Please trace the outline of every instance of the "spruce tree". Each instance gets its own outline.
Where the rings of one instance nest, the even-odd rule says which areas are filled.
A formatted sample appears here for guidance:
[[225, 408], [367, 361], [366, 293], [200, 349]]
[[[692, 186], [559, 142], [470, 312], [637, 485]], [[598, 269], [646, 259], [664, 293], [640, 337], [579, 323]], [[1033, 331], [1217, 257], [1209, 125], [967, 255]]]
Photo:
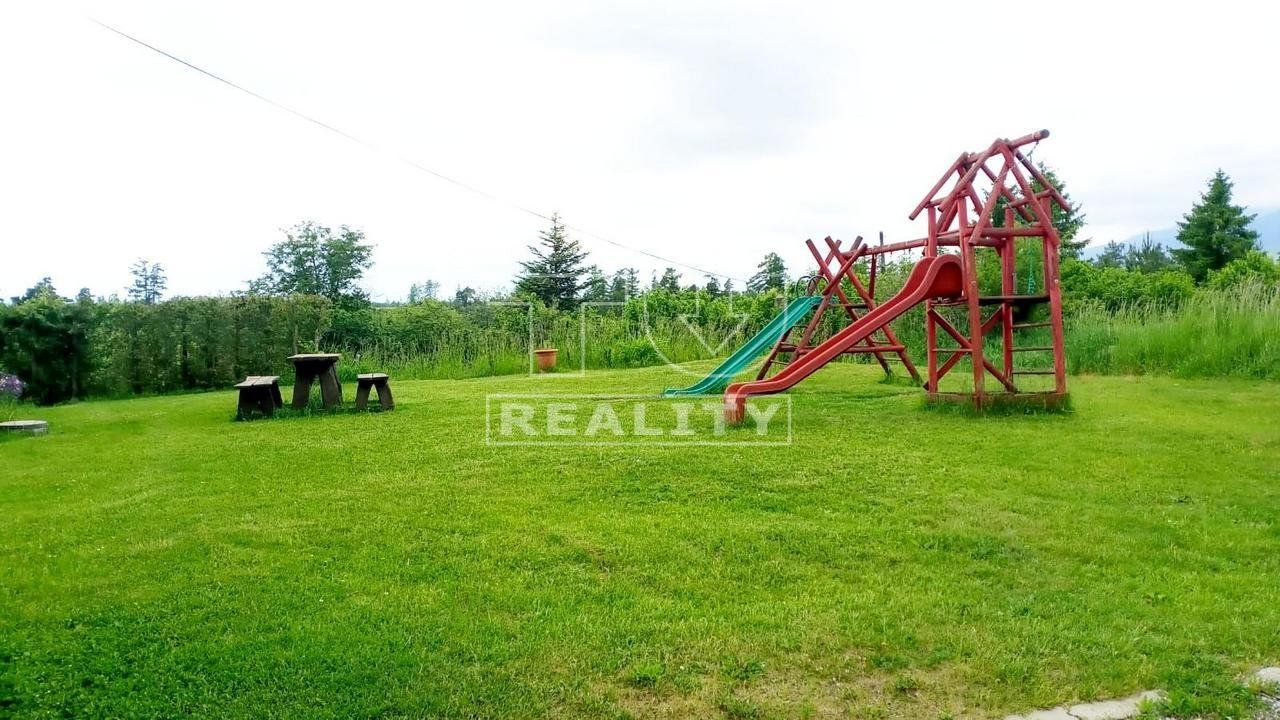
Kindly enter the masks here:
[[1173, 262], [1168, 252], [1162, 244], [1152, 241], [1148, 232], [1139, 246], [1131, 245], [1126, 252], [1124, 263], [1125, 269], [1145, 273], [1154, 273], [1169, 269]]
[[623, 268], [614, 273], [610, 282], [609, 299], [614, 302], [624, 302], [630, 298], [637, 296], [640, 292], [640, 283], [637, 269], [631, 268]]
[[134, 279], [132, 286], [126, 291], [131, 300], [145, 304], [154, 304], [159, 300], [167, 286], [167, 279], [160, 263], [150, 263], [144, 259], [140, 259], [131, 266], [130, 271]]
[[1095, 264], [1099, 267], [1106, 268], [1120, 268], [1124, 267], [1125, 263], [1127, 248], [1124, 244], [1114, 240], [1107, 243], [1095, 260]]
[[1177, 239], [1186, 247], [1173, 250], [1174, 256], [1198, 282], [1203, 282], [1211, 271], [1220, 269], [1233, 260], [1244, 257], [1251, 251], [1257, 249], [1257, 232], [1248, 226], [1256, 215], [1246, 215], [1244, 207], [1231, 204], [1233, 183], [1220, 168], [1210, 181], [1206, 191], [1178, 225], [1179, 231]]
[[781, 290], [787, 283], [785, 263], [780, 256], [771, 252], [766, 255], [757, 267], [757, 273], [748, 279], [747, 288], [749, 292], [762, 292], [770, 289]]
[[[1089, 239], [1077, 239], [1078, 232], [1083, 226], [1086, 218], [1081, 206], [1072, 199], [1063, 183], [1052, 169], [1040, 162], [1037, 166], [1044, 176], [1059, 192], [1071, 207], [1065, 211], [1055, 203], [1051, 203], [1052, 224], [1058, 232], [1061, 242], [1060, 257], [1079, 259], [1081, 252], [1088, 245]], [[997, 201], [992, 217], [993, 226], [1001, 227], [1004, 222], [1004, 210], [1009, 202], [1002, 196]], [[1031, 177], [1029, 183], [1033, 192], [1038, 193], [1047, 188], [1037, 178]], [[1020, 216], [1015, 215], [1015, 226], [1026, 225]]]
[[538, 244], [529, 246], [533, 259], [521, 262], [523, 270], [517, 278], [516, 293], [521, 296], [538, 299], [548, 306], [563, 309], [573, 309], [579, 301], [579, 292], [584, 288], [583, 277], [586, 272], [583, 262], [589, 254], [581, 248], [578, 241], [570, 239], [558, 215], [552, 215], [550, 228], [539, 233], [540, 238]]
[[582, 289], [582, 300], [589, 302], [601, 302], [609, 300], [609, 280], [597, 265], [592, 265], [587, 268], [587, 278]]
[[714, 298], [719, 297], [722, 292], [718, 279], [712, 275], [704, 275], [706, 281], [703, 287], [703, 289], [709, 297]]
[[681, 274], [673, 268], [667, 266], [664, 270], [660, 278], [655, 279], [653, 283], [654, 288], [666, 290], [675, 294], [680, 291], [680, 282]]

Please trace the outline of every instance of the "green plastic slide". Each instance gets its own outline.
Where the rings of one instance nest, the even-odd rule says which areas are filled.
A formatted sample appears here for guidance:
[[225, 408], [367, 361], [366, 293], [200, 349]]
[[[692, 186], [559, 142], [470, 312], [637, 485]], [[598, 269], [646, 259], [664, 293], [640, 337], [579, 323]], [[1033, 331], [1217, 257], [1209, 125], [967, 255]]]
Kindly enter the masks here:
[[821, 296], [802, 296], [795, 299], [752, 338], [738, 349], [700, 381], [687, 388], [670, 388], [663, 392], [665, 396], [701, 395], [718, 393], [724, 390], [735, 375], [752, 363], [756, 357], [771, 347], [787, 330], [795, 325], [814, 307], [821, 301]]

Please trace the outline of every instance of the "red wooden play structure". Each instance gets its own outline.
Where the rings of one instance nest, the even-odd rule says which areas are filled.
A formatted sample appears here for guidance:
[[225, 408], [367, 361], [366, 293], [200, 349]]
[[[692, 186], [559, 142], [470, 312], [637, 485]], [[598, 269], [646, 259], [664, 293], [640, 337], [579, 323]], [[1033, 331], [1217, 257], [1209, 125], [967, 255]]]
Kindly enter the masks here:
[[[1054, 205], [1066, 212], [1069, 206], [1059, 191], [1025, 155], [1022, 149], [1049, 136], [1047, 129], [1015, 139], [998, 139], [981, 152], [960, 154], [908, 217], [913, 220], [925, 213], [928, 225], [925, 237], [909, 241], [868, 246], [859, 239], [847, 249], [828, 237], [823, 248], [808, 240], [808, 247], [819, 266], [808, 291], [822, 296], [813, 315], [804, 326], [784, 331], [767, 357], [755, 381], [730, 384], [723, 395], [726, 420], [740, 423], [747, 397], [784, 391], [843, 354], [871, 354], [888, 372], [891, 358], [900, 361], [915, 380], [922, 379], [888, 324], [919, 303], [924, 305], [927, 375], [923, 384], [931, 400], [967, 402], [979, 408], [1013, 399], [1048, 407], [1060, 405], [1066, 396], [1066, 384], [1059, 265], [1060, 237], [1052, 222]], [[920, 249], [924, 254], [898, 292], [878, 305], [874, 300], [877, 268], [884, 254]], [[1042, 273], [1038, 294], [1017, 294], [1016, 241], [1020, 238], [1039, 238]], [[978, 252], [993, 251], [1000, 271], [1000, 294], [979, 294]], [[965, 358], [971, 359], [972, 383], [961, 392], [941, 392], [939, 383]], [[840, 312], [849, 323], [818, 343], [814, 337], [822, 317], [828, 309]], [[1015, 368], [1015, 355], [1021, 352], [1048, 353], [1052, 358], [1052, 368]], [[1014, 343], [1019, 330], [1048, 327], [1049, 345], [1019, 346]], [[1018, 376], [1052, 375], [1052, 389], [1031, 392], [1018, 387]], [[1000, 356], [994, 363], [984, 352], [985, 337], [999, 331]], [[1048, 304], [1047, 318], [1036, 322], [1021, 321], [1032, 306]], [[953, 323], [941, 310], [948, 307], [962, 308], [967, 322]], [[853, 271], [856, 263], [866, 258], [870, 263], [866, 283]], [[999, 383], [999, 391], [988, 392], [987, 376]], [[939, 330], [950, 344], [939, 345]], [[995, 223], [999, 206], [1003, 223]]]

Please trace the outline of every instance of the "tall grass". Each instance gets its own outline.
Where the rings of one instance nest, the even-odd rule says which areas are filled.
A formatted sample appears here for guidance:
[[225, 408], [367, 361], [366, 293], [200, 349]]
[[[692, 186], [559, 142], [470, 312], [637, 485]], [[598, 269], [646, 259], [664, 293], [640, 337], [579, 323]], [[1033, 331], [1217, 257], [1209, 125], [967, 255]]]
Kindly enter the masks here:
[[[294, 351], [341, 351], [340, 373], [347, 382], [360, 372], [382, 371], [404, 379], [448, 379], [528, 373], [533, 347], [557, 347], [560, 370], [630, 368], [724, 357], [750, 337], [780, 309], [784, 299], [771, 294], [738, 296], [732, 301], [655, 291], [622, 307], [561, 313], [548, 308], [482, 307], [459, 310], [441, 303], [306, 316], [307, 298], [182, 298], [153, 306], [130, 303], [104, 303], [90, 340], [92, 363], [91, 395], [119, 395], [229, 386], [246, 374], [280, 374], [289, 382], [292, 370], [285, 358]], [[1280, 288], [1255, 284], [1225, 289], [1203, 289], [1179, 304], [1135, 303], [1112, 308], [1085, 300], [1071, 300], [1066, 318], [1068, 370], [1073, 373], [1122, 374], [1150, 373], [1205, 377], [1226, 376], [1280, 379]], [[915, 306], [892, 324], [915, 364], [925, 364], [923, 309]], [[1019, 353], [1015, 360], [1020, 371], [1050, 367], [1048, 353]], [[833, 309], [813, 339], [817, 342], [837, 331], [847, 320]], [[1021, 347], [1050, 345], [1047, 331], [1019, 332], [1016, 343]], [[962, 391], [972, 376], [965, 358], [947, 378]], [[1044, 376], [1022, 375], [1018, 387], [1031, 390], [1049, 387]], [[995, 334], [984, 344], [987, 355], [999, 364], [1000, 344]], [[965, 328], [964, 308], [943, 308], [956, 327]], [[876, 288], [882, 300], [895, 290], [895, 278], [887, 277]], [[874, 362], [863, 354], [844, 361]], [[1043, 319], [1044, 307], [1038, 313], [1018, 320]]]
[[[1183, 303], [1132, 303], [1111, 310], [1099, 303], [1073, 302], [1065, 320], [1068, 372], [1103, 374], [1163, 374], [1186, 377], [1236, 377], [1280, 379], [1280, 288], [1250, 283], [1229, 289], [1203, 289]], [[700, 337], [674, 318], [656, 318], [646, 324], [619, 315], [589, 315], [584, 326], [582, 316], [566, 314], [542, 323], [534, 329], [534, 345], [558, 348], [560, 370], [638, 367], [711, 358], [728, 354], [758, 329], [754, 324], [745, 327], [699, 326]], [[344, 356], [342, 372], [352, 380], [357, 372], [385, 371], [410, 379], [444, 379], [525, 373], [531, 366], [529, 335], [493, 329], [440, 336], [429, 349], [395, 349], [376, 345]], [[915, 307], [892, 325], [914, 361], [923, 366], [923, 312]], [[1048, 368], [1052, 362], [1048, 353], [1020, 353], [1016, 359], [1021, 368]], [[1016, 340], [1021, 347], [1050, 345], [1048, 330], [1020, 332]], [[1019, 381], [1029, 389], [1046, 389], [1052, 379], [1029, 375]], [[967, 359], [951, 373], [959, 391], [968, 380]], [[1001, 350], [995, 336], [986, 343], [987, 356], [998, 364]], [[869, 356], [856, 356], [856, 362], [874, 362]], [[963, 327], [963, 316], [957, 315], [952, 321]]]
[[1076, 373], [1119, 374], [1166, 374], [1185, 377], [1232, 377], [1280, 379], [1280, 287], [1246, 283], [1233, 289], [1201, 289], [1192, 299], [1176, 305], [1134, 304], [1110, 312], [1093, 304], [1080, 308], [1069, 318], [1066, 344], [1069, 371]]
[[[1280, 286], [1255, 283], [1220, 289], [1203, 288], [1183, 302], [1134, 302], [1109, 310], [1102, 302], [1071, 301], [1064, 319], [1068, 372], [1122, 375], [1159, 374], [1186, 377], [1233, 377], [1280, 380]], [[925, 361], [923, 311], [917, 306], [891, 325], [914, 361], [922, 365]], [[962, 360], [944, 383], [944, 389], [963, 391], [968, 389], [970, 372], [968, 360]], [[1020, 353], [1014, 358], [1019, 369], [1051, 368], [1052, 360], [1049, 353]], [[1015, 338], [1017, 346], [1046, 346], [1052, 343], [1048, 329], [1020, 331]], [[1026, 390], [1048, 389], [1053, 380], [1042, 376], [1025, 376], [1018, 378], [1019, 387]], [[1001, 351], [998, 333], [988, 336], [984, 349], [988, 358], [999, 366]], [[943, 309], [957, 327], [967, 328], [962, 308]], [[1038, 308], [1037, 315], [1025, 319], [1044, 319], [1045, 308]], [[944, 344], [951, 344], [940, 332]]]
[[656, 318], [642, 323], [622, 316], [594, 314], [562, 314], [548, 321], [538, 320], [531, 332], [521, 333], [495, 328], [446, 333], [432, 340], [429, 348], [401, 348], [375, 344], [354, 352], [347, 351], [339, 368], [343, 380], [353, 380], [357, 373], [383, 371], [408, 379], [449, 379], [525, 373], [531, 369], [533, 347], [553, 347], [559, 350], [557, 370], [629, 368], [706, 359], [730, 352], [758, 329], [752, 325], [733, 327], [717, 325], [699, 326], [697, 334], [690, 332], [689, 327], [672, 318]]

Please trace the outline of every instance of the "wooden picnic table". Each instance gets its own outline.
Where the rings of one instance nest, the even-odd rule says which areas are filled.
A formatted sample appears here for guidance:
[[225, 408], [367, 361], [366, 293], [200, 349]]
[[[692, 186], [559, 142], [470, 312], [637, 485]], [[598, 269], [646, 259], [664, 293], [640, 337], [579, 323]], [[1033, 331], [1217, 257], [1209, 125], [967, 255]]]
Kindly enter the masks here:
[[304, 409], [308, 402], [313, 381], [319, 380], [323, 405], [327, 409], [339, 405], [342, 401], [342, 389], [337, 377], [336, 365], [342, 355], [336, 353], [306, 353], [289, 356], [288, 360], [295, 366], [295, 381], [292, 404], [293, 409]]

